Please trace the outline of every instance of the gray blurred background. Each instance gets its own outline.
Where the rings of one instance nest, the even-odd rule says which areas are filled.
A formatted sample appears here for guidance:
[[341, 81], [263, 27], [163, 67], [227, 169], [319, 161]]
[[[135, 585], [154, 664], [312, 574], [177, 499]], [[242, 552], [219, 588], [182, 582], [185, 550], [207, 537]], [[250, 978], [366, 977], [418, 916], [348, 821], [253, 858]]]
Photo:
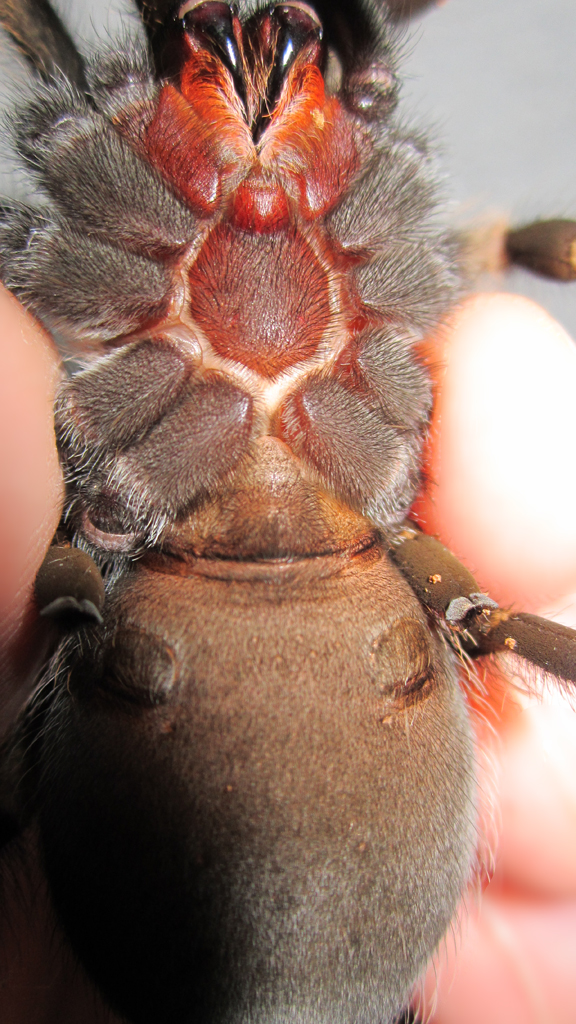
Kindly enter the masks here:
[[[431, 126], [447, 172], [447, 191], [454, 204], [454, 215], [458, 223], [487, 211], [508, 214], [517, 224], [541, 216], [576, 216], [576, 0], [450, 0], [411, 24], [404, 46], [404, 112], [419, 124]], [[138, 26], [129, 0], [54, 0], [54, 4], [83, 46], [93, 46], [99, 39], [110, 39], [125, 25]], [[491, 287], [520, 291], [545, 305], [576, 338], [576, 286], [543, 282], [519, 271], [502, 281], [485, 282]], [[6, 85], [0, 97], [5, 103], [22, 92], [27, 77], [5, 44], [0, 51], [0, 73]], [[14, 175], [13, 162], [5, 156], [0, 173], [0, 190], [24, 195], [27, 187]]]
[[[540, 217], [576, 217], [576, 0], [449, 0], [445, 5], [432, 9], [414, 24], [406, 45], [404, 104], [419, 120], [433, 125], [449, 178], [449, 195], [455, 200], [458, 222], [490, 210], [509, 215], [516, 224]], [[517, 270], [502, 280], [483, 282], [491, 287], [520, 292], [542, 303], [576, 338], [576, 285], [547, 282]]]

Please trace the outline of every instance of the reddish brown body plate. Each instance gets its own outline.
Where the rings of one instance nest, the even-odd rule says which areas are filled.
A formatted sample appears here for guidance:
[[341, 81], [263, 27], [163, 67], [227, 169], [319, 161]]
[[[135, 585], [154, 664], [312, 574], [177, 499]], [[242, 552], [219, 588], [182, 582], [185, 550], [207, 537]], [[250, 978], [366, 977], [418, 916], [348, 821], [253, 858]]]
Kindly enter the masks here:
[[[216, 369], [250, 395], [255, 404], [255, 434], [274, 436], [288, 444], [297, 456], [316, 467], [332, 462], [339, 439], [328, 410], [343, 390], [359, 392], [357, 418], [349, 414], [346, 428], [352, 428], [352, 442], [363, 446], [362, 410], [370, 405], [369, 386], [362, 378], [359, 338], [363, 327], [385, 320], [359, 301], [352, 274], [360, 258], [355, 251], [346, 251], [326, 230], [324, 218], [338, 202], [365, 161], [371, 145], [367, 134], [334, 97], [326, 95], [321, 70], [304, 60], [295, 60], [278, 105], [270, 116], [260, 141], [254, 141], [229, 75], [216, 57], [202, 49], [192, 49], [177, 82], [163, 85], [155, 111], [144, 110], [116, 124], [199, 219], [199, 240], [174, 263], [174, 296], [168, 316], [158, 328], [172, 332], [176, 324], [194, 338], [203, 373]], [[319, 370], [323, 381], [322, 401], [306, 401], [310, 391], [316, 395]]]

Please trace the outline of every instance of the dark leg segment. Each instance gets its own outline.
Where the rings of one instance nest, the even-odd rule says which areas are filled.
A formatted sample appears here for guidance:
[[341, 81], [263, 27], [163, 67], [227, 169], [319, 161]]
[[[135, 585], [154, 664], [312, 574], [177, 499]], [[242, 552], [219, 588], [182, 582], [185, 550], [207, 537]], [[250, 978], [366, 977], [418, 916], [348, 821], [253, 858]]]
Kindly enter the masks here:
[[539, 221], [508, 233], [505, 240], [506, 254], [510, 263], [526, 268], [542, 276], [563, 281], [576, 281], [576, 221], [556, 219], [547, 221]]
[[576, 631], [546, 619], [527, 613], [512, 613], [499, 608], [487, 595], [481, 594], [474, 578], [448, 550], [436, 540], [408, 525], [391, 551], [392, 556], [408, 580], [422, 604], [445, 623], [460, 648], [474, 658], [491, 653], [510, 651], [542, 669], [549, 674], [576, 684]]
[[0, 24], [8, 33], [22, 54], [42, 78], [49, 79], [60, 71], [82, 92], [87, 91], [83, 60], [55, 11], [46, 0], [0, 0]]
[[529, 613], [507, 614], [500, 612], [488, 612], [489, 627], [486, 633], [473, 630], [478, 647], [474, 653], [481, 654], [509, 650], [541, 668], [548, 673], [576, 684], [576, 631], [562, 625]]
[[497, 609], [496, 604], [479, 591], [479, 587], [473, 576], [458, 560], [454, 555], [434, 538], [408, 524], [399, 537], [399, 542], [391, 549], [391, 555], [408, 580], [421, 603], [429, 610], [445, 620], [451, 626], [457, 628], [473, 613], [483, 613], [486, 608]]
[[58, 619], [59, 623], [71, 627], [90, 623], [102, 623], [101, 611], [104, 604], [104, 586], [101, 574], [92, 558], [85, 552], [76, 548], [55, 545], [49, 549], [37, 575], [35, 583], [35, 596], [42, 616]]

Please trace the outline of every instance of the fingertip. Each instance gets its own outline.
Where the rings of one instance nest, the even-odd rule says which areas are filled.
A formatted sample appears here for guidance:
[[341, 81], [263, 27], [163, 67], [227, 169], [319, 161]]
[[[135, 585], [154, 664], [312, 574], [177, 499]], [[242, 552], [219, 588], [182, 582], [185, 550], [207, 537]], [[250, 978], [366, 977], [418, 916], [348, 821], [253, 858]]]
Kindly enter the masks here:
[[576, 347], [562, 327], [537, 305], [519, 296], [496, 294], [475, 296], [463, 303], [451, 323], [428, 342], [426, 354], [438, 387], [427, 456], [428, 486], [416, 508], [426, 528], [440, 537], [477, 575], [480, 583], [502, 603], [516, 603], [534, 611], [556, 596], [576, 588], [576, 520], [572, 513], [576, 499], [576, 477], [572, 469], [576, 432]]
[[58, 353], [51, 338], [6, 290], [0, 286], [0, 321], [2, 325], [2, 343], [0, 347], [0, 428], [3, 440], [0, 449], [0, 618], [4, 646], [16, 634], [30, 600], [34, 577], [59, 520], [62, 500], [62, 480], [55, 443], [52, 409], [55, 389], [60, 374]]
[[576, 903], [555, 901], [532, 902], [485, 895], [480, 910], [463, 911], [455, 941], [447, 940], [426, 978], [424, 1004], [431, 1012], [423, 1017], [433, 1024], [459, 1024], [464, 1020], [469, 1024], [524, 1024], [528, 1021], [554, 1021], [558, 1024], [571, 1024], [574, 1018], [573, 964], [576, 953]]

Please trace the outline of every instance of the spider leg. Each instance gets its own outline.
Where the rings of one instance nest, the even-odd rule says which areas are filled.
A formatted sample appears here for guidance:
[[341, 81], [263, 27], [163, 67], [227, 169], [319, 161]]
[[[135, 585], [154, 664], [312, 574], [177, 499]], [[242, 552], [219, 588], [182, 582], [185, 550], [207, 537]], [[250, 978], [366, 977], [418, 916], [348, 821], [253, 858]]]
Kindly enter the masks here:
[[576, 221], [563, 219], [538, 221], [523, 227], [509, 231], [505, 238], [505, 250], [509, 263], [523, 267], [542, 276], [563, 281], [576, 280]]
[[[102, 625], [105, 596], [104, 582], [98, 566], [86, 551], [60, 543], [57, 538], [46, 554], [35, 580], [34, 598], [40, 616], [51, 620], [56, 628], [52, 634], [52, 651], [61, 640], [67, 643], [66, 634], [87, 626]], [[51, 692], [50, 673], [41, 680], [0, 742], [0, 857], [9, 845], [21, 835], [28, 821], [27, 804], [31, 782], [35, 769], [34, 754], [37, 738], [42, 732], [47, 695]], [[0, 865], [0, 890], [4, 877]]]
[[479, 587], [471, 573], [436, 539], [420, 532], [410, 524], [401, 534], [391, 555], [408, 580], [424, 607], [444, 624], [455, 645], [464, 650], [472, 657], [507, 651], [519, 656], [553, 676], [571, 683], [576, 683], [576, 631], [552, 621], [527, 613], [516, 613], [500, 608], [486, 595], [479, 592]]
[[399, 536], [398, 541], [391, 551], [392, 557], [406, 577], [419, 600], [429, 611], [450, 623], [459, 623], [473, 608], [481, 611], [488, 606], [495, 608], [497, 604], [479, 592], [479, 586], [472, 575], [449, 550], [433, 537], [423, 533], [409, 523]]
[[84, 61], [60, 19], [47, 0], [0, 0], [0, 24], [9, 35], [22, 54], [34, 69], [43, 79], [48, 80], [55, 77], [60, 70], [81, 92], [87, 92], [87, 84], [84, 71]]
[[518, 228], [511, 228], [504, 218], [497, 221], [489, 221], [466, 230], [458, 236], [462, 248], [463, 264], [466, 275], [473, 280], [484, 273], [503, 273], [516, 265], [546, 278], [566, 282], [576, 280], [576, 220], [562, 219], [540, 220]]
[[56, 545], [49, 549], [40, 568], [35, 581], [35, 595], [41, 616], [57, 619], [60, 624], [72, 626], [93, 622], [100, 625], [103, 619], [100, 613], [104, 603], [104, 584], [99, 569], [89, 554], [78, 548]]
[[529, 613], [507, 613], [499, 610], [487, 613], [489, 625], [487, 630], [473, 630], [476, 649], [473, 653], [477, 656], [489, 653], [510, 651], [544, 670], [546, 673], [576, 684], [576, 631], [560, 624]]

